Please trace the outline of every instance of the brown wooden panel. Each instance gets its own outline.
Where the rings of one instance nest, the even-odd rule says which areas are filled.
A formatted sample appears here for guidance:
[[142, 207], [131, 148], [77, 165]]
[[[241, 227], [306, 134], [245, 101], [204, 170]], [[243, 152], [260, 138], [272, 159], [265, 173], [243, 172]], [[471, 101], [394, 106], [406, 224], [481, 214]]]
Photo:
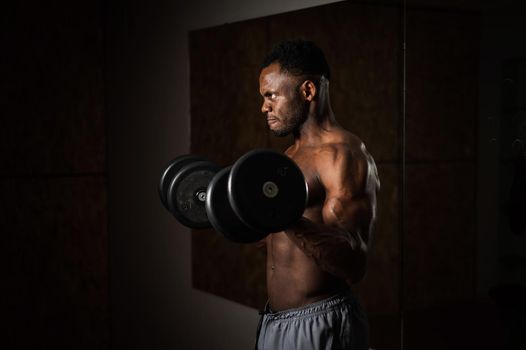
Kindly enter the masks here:
[[0, 181], [0, 190], [2, 197], [0, 204], [2, 234], [4, 251], [7, 255], [7, 263], [3, 265], [4, 273], [2, 309], [7, 312], [8, 326], [8, 348], [37, 348], [43, 346], [54, 348], [99, 349], [109, 348], [108, 265], [108, 246], [106, 192], [106, 181], [101, 176], [92, 178], [6, 179]]
[[370, 347], [385, 349], [399, 349], [400, 339], [400, 280], [401, 276], [400, 255], [400, 187], [401, 167], [399, 164], [379, 163], [378, 171], [381, 182], [381, 190], [378, 197], [377, 220], [371, 242], [366, 275], [364, 280], [352, 287], [363, 304], [368, 315], [370, 326]]
[[409, 7], [407, 12], [406, 127], [406, 201], [404, 209], [404, 287], [404, 345], [409, 349], [438, 349], [491, 348], [492, 337], [484, 339], [476, 333], [489, 329], [485, 311], [495, 311], [474, 303], [476, 280], [476, 168], [478, 104], [479, 21], [477, 14], [472, 12]]
[[27, 4], [17, 4], [20, 8], [10, 18], [13, 22], [3, 37], [3, 43], [0, 87], [2, 103], [2, 126], [0, 130], [0, 174], [57, 173], [103, 172], [105, 168], [105, 137], [102, 40], [101, 8], [95, 3], [83, 1], [71, 3], [49, 4], [34, 2], [28, 10]]
[[476, 166], [472, 163], [431, 163], [406, 165], [406, 202], [404, 216], [406, 225], [404, 235], [404, 292], [406, 309], [418, 309], [453, 301], [470, 299], [474, 297], [475, 275], [475, 200], [476, 180], [475, 176]]
[[[191, 83], [191, 147], [192, 153], [202, 154], [221, 165], [230, 165], [243, 154], [253, 148], [268, 147], [269, 134], [264, 116], [260, 111], [261, 98], [259, 94], [259, 68], [266, 51], [265, 20], [261, 19], [220, 26], [190, 33]], [[252, 245], [241, 245], [231, 243], [214, 231], [195, 231], [192, 236], [192, 278], [194, 287], [257, 308], [263, 307], [266, 297], [265, 257]]]
[[331, 101], [337, 120], [347, 129], [360, 137], [378, 162], [399, 159], [398, 119], [399, 99], [398, 53], [399, 9], [394, 6], [373, 6], [365, 4], [354, 4], [348, 1], [269, 17], [269, 41], [273, 45], [281, 40], [301, 37], [315, 42], [323, 49], [331, 69]]
[[225, 165], [231, 164], [244, 153], [253, 148], [268, 146], [268, 133], [264, 116], [260, 111], [259, 78], [259, 67], [266, 51], [265, 38], [265, 20], [258, 19], [192, 32], [190, 36], [191, 86], [191, 152], [207, 155], [211, 159]]
[[378, 197], [377, 214], [377, 220], [371, 242], [367, 271], [364, 280], [353, 287], [363, 302], [369, 315], [395, 314], [399, 312], [399, 299], [400, 263], [400, 249], [399, 245], [400, 223], [399, 187], [401, 174], [399, 164], [378, 164], [378, 170], [381, 181], [381, 190]]
[[407, 16], [407, 87], [406, 104], [407, 108], [406, 119], [406, 158], [409, 162], [414, 161], [437, 159], [474, 159], [476, 155], [476, 144], [478, 109], [478, 81], [479, 35], [478, 16], [474, 14], [443, 12], [409, 9]]

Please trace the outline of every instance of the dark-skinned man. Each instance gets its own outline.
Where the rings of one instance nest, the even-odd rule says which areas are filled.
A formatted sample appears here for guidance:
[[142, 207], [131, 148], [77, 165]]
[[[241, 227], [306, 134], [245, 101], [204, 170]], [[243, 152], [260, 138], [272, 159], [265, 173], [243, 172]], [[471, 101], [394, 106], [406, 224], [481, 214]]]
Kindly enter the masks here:
[[360, 281], [365, 273], [367, 256], [376, 210], [376, 195], [380, 185], [374, 161], [359, 138], [344, 129], [337, 123], [330, 104], [329, 93], [330, 70], [323, 53], [314, 43], [301, 40], [282, 41], [265, 58], [259, 78], [260, 93], [263, 98], [262, 110], [272, 133], [277, 136], [294, 135], [294, 144], [284, 152], [297, 163], [304, 175], [308, 185], [309, 201], [301, 220], [284, 231], [268, 235], [264, 241], [267, 252], [267, 278], [268, 302], [262, 314], [257, 335], [257, 349], [354, 349], [368, 349], [368, 326], [366, 317], [350, 289], [351, 285]]

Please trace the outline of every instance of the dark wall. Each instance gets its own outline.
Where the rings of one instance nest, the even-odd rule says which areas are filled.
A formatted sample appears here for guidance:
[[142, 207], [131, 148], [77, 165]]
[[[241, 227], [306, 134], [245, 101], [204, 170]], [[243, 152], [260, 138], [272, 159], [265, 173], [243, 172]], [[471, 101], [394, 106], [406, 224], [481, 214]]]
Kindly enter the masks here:
[[0, 203], [3, 256], [2, 309], [4, 326], [8, 326], [1, 347], [12, 349], [46, 348], [109, 349], [108, 259], [106, 145], [104, 102], [102, 8], [98, 2], [42, 3], [34, 2], [18, 3], [3, 9], [2, 31], [1, 80], [2, 125], [0, 129]]

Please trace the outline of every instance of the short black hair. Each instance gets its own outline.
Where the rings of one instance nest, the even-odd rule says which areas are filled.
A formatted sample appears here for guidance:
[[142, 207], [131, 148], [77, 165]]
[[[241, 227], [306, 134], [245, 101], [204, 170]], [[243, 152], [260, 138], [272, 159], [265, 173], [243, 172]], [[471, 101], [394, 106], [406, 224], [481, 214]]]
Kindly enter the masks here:
[[323, 52], [314, 42], [301, 39], [296, 39], [292, 40], [285, 40], [278, 43], [267, 55], [263, 61], [261, 68], [262, 69], [276, 62], [280, 64], [281, 69], [294, 75], [306, 75], [310, 74], [317, 75], [321, 75], [330, 81], [330, 69]]

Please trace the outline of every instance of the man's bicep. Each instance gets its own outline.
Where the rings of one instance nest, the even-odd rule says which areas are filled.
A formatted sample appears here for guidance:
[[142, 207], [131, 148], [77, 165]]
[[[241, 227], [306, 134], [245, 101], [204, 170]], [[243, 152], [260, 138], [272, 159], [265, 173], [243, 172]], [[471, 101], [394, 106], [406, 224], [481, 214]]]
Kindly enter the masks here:
[[347, 178], [341, 178], [333, 177], [333, 182], [328, 182], [325, 187], [326, 193], [326, 199], [323, 206], [322, 213], [323, 219], [325, 224], [340, 228], [352, 233], [360, 235], [364, 242], [368, 242], [368, 229], [372, 219], [372, 202], [365, 188], [365, 180], [356, 177], [362, 174], [351, 174], [347, 173]]
[[361, 198], [329, 197], [325, 202], [322, 211], [323, 220], [325, 224], [350, 231], [353, 231], [367, 225], [370, 220], [372, 212], [370, 202], [365, 198]]

